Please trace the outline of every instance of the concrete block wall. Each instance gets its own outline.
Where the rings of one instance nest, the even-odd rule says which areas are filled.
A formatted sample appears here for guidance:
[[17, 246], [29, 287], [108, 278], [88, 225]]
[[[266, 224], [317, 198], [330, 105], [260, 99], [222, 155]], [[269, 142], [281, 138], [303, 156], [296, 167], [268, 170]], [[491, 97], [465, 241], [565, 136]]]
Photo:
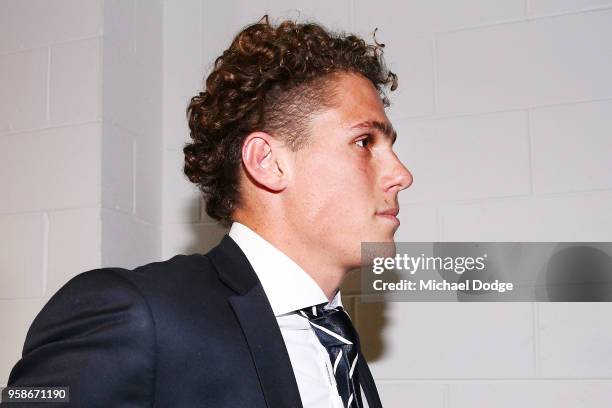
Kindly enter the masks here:
[[5, 384], [11, 368], [20, 356], [26, 332], [32, 320], [49, 297], [75, 273], [101, 266], [100, 180], [101, 176], [102, 106], [102, 46], [103, 30], [102, 3], [98, 1], [11, 1], [0, 2], [0, 172], [0, 321], [3, 345], [0, 351], [0, 384]]
[[[213, 61], [240, 28], [267, 13], [273, 18], [290, 17], [316, 20], [334, 29], [356, 32], [371, 40], [375, 26], [379, 28], [375, 39], [387, 45], [385, 53], [388, 64], [399, 76], [399, 90], [390, 94], [392, 103], [389, 115], [399, 134], [396, 151], [414, 174], [414, 185], [400, 194], [402, 224], [395, 238], [401, 241], [612, 241], [612, 144], [609, 137], [612, 133], [612, 2], [608, 0], [483, 0], [385, 1], [345, 0], [333, 2], [261, 1], [254, 2], [194, 0], [164, 1], [164, 197], [163, 256], [204, 251], [217, 242], [223, 230], [204, 215], [199, 195], [182, 174], [182, 148], [188, 134], [184, 113], [190, 98], [199, 91]], [[364, 348], [386, 407], [403, 407], [604, 407], [612, 404], [612, 330], [606, 323], [612, 308], [607, 304], [490, 303], [486, 304], [371, 303], [362, 297], [353, 277], [343, 287], [343, 298], [363, 336]]]
[[3, 342], [0, 351], [0, 385], [5, 384], [12, 366], [19, 359], [28, 327], [45, 302], [67, 281], [78, 273], [103, 266], [131, 267], [161, 259], [162, 149], [161, 126], [161, 2], [146, 1], [76, 0], [2, 0], [0, 4], [0, 190], [0, 333]]
[[[206, 216], [200, 196], [196, 188], [183, 174], [183, 166], [184, 156], [182, 150], [184, 143], [189, 140], [189, 131], [186, 118], [186, 110], [192, 97], [201, 89], [204, 76], [206, 57], [202, 51], [203, 35], [206, 29], [202, 19], [204, 6], [200, 1], [182, 0], [163, 2], [163, 17], [164, 23], [163, 46], [164, 50], [163, 69], [163, 132], [164, 154], [163, 177], [164, 181], [162, 250], [164, 259], [180, 254], [203, 252], [217, 243], [226, 231]], [[205, 23], [221, 23], [220, 19], [210, 18]]]
[[138, 0], [104, 0], [104, 12], [103, 111], [104, 111], [102, 157], [102, 264], [131, 268], [161, 259], [162, 253], [161, 227], [162, 223], [163, 158], [162, 121], [162, 1]]

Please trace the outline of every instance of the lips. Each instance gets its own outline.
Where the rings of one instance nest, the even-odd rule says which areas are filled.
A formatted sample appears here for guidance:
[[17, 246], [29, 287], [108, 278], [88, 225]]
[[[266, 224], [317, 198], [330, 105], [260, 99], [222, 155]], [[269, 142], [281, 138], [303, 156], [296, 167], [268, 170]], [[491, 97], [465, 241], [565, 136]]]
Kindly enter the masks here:
[[399, 208], [398, 207], [394, 207], [378, 212], [377, 211], [377, 215], [387, 215], [396, 217], [397, 216], [399, 212]]
[[382, 211], [376, 213], [376, 215], [382, 219], [385, 219], [389, 221], [394, 224], [395, 228], [399, 228], [400, 222], [397, 216], [399, 212], [399, 208], [397, 207], [392, 207], [394, 208], [389, 208]]

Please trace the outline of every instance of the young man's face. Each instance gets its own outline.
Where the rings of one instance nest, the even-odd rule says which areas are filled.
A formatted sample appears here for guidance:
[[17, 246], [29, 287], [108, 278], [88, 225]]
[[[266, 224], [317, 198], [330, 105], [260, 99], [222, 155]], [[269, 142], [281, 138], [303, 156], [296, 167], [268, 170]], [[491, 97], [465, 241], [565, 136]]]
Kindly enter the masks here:
[[[331, 108], [313, 117], [309, 144], [296, 152], [289, 197], [292, 221], [309, 247], [342, 261], [345, 266], [359, 266], [361, 242], [391, 242], [400, 223], [395, 216], [379, 214], [399, 209], [397, 193], [412, 184], [412, 176], [392, 150], [393, 130], [384, 110], [380, 96], [371, 82], [361, 75], [343, 74], [338, 78], [336, 107]], [[377, 127], [376, 123], [387, 127], [387, 134]]]

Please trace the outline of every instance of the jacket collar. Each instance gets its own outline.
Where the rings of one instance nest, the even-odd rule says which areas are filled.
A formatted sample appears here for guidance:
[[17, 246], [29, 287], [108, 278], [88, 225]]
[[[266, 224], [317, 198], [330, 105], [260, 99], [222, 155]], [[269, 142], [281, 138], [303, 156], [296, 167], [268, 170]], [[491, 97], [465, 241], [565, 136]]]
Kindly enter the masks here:
[[229, 297], [229, 302], [235, 313], [241, 326], [252, 355], [266, 402], [269, 408], [283, 407], [292, 408], [303, 408], [297, 384], [286, 347], [276, 319], [262, 286], [246, 257], [235, 242], [226, 234], [220, 243], [207, 254], [217, 271], [221, 280], [238, 294]]
[[225, 284], [240, 295], [246, 295], [259, 281], [248, 260], [238, 245], [226, 234], [217, 246], [212, 249], [207, 255], [211, 260], [216, 268], [220, 278]]

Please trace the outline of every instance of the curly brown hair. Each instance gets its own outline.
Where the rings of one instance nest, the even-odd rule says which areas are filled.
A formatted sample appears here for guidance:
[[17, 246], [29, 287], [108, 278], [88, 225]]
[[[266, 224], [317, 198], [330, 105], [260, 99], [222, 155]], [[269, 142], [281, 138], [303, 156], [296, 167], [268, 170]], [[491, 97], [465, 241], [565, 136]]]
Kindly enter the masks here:
[[213, 70], [207, 78], [205, 90], [192, 98], [186, 112], [192, 141], [184, 146], [185, 161], [184, 172], [191, 182], [195, 183], [204, 194], [206, 213], [226, 227], [231, 224], [233, 210], [241, 205], [239, 188], [242, 145], [247, 135], [255, 131], [262, 131], [279, 138], [293, 151], [300, 149], [308, 140], [310, 117], [334, 105], [334, 76], [340, 73], [358, 73], [369, 79], [379, 92], [385, 107], [390, 105], [382, 87], [389, 85], [392, 91], [397, 88], [397, 76], [386, 68], [382, 55], [383, 44], [368, 45], [363, 39], [351, 34], [335, 34], [314, 23], [299, 23], [287, 20], [274, 27], [265, 15], [260, 21], [245, 28], [235, 36], [229, 48], [215, 60]]

